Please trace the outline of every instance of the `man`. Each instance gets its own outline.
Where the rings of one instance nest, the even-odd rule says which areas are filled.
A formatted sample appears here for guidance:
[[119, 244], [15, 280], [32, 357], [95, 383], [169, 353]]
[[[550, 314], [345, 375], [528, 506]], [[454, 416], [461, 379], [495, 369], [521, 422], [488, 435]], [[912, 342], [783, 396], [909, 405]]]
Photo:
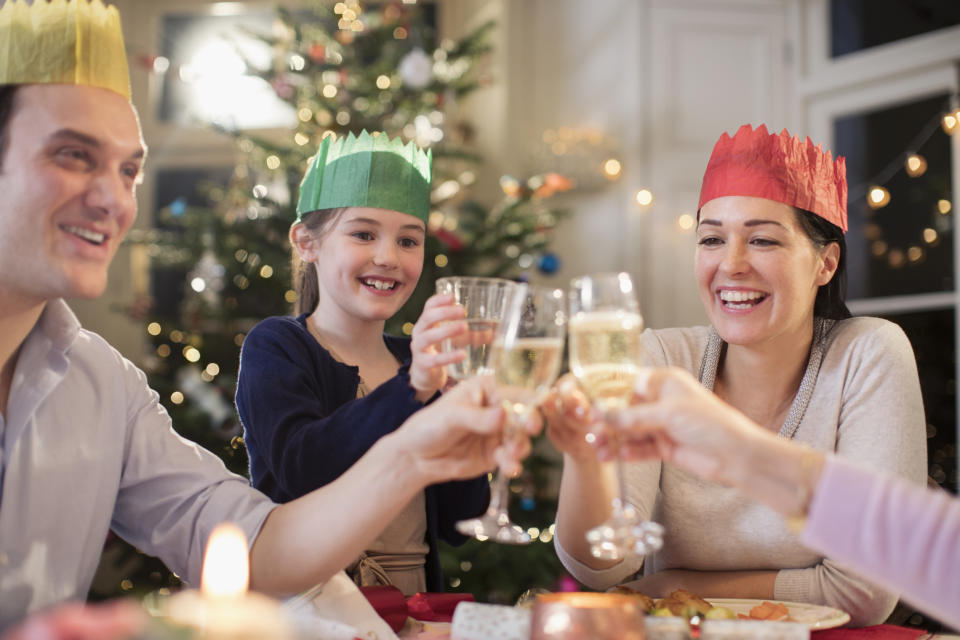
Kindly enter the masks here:
[[380, 440], [355, 466], [333, 483], [298, 500], [278, 507], [225, 469], [217, 457], [178, 437], [142, 373], [97, 335], [82, 329], [62, 297], [96, 298], [105, 290], [108, 266], [136, 214], [136, 190], [146, 152], [130, 93], [118, 13], [97, 0], [7, 0], [0, 14], [0, 130], [0, 383], [0, 632], [35, 611], [62, 601], [84, 599], [109, 528], [145, 551], [158, 556], [189, 582], [197, 582], [205, 542], [214, 525], [227, 520], [237, 523], [251, 540], [251, 588], [276, 594], [291, 594], [326, 579], [356, 557], [417, 492], [437, 481], [475, 476], [493, 467], [502, 424], [502, 411], [489, 406], [486, 383], [463, 384]]

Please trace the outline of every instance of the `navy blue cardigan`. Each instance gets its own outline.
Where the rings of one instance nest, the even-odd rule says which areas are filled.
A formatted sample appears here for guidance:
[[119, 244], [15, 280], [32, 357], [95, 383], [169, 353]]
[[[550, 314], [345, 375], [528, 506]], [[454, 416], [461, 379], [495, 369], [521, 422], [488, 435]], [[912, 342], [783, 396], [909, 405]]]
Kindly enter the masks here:
[[[253, 485], [277, 502], [287, 502], [335, 480], [367, 452], [378, 439], [399, 427], [409, 416], [422, 407], [409, 383], [410, 340], [384, 335], [385, 345], [402, 364], [398, 374], [358, 400], [356, 396], [360, 379], [358, 368], [338, 362], [308, 332], [305, 314], [298, 317], [270, 317], [257, 324], [243, 340], [235, 401], [243, 427]], [[455, 530], [455, 521], [481, 514], [489, 501], [489, 486], [485, 475], [471, 480], [448, 482], [427, 487], [426, 496], [428, 554], [426, 560], [427, 589], [443, 592], [443, 580], [437, 552], [438, 537], [452, 544], [460, 544], [467, 539]]]

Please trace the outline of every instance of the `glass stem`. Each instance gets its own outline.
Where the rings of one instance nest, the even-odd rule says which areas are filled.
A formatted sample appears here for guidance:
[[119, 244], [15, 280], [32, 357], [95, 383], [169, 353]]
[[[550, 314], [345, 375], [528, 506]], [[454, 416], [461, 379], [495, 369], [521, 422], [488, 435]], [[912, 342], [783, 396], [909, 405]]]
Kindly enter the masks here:
[[[509, 477], [502, 469], [498, 469], [491, 486], [491, 500], [488, 510], [488, 514], [507, 514], [507, 506], [509, 502]], [[511, 403], [504, 403], [504, 408], [506, 412], [504, 432], [503, 438], [505, 442], [516, 435], [524, 418], [530, 410], [518, 411]]]
[[617, 485], [617, 496], [613, 499], [614, 516], [619, 517], [622, 515], [626, 506], [626, 485], [624, 465], [621, 459], [617, 457], [614, 462]]
[[501, 470], [497, 470], [491, 488], [491, 500], [487, 512], [493, 515], [498, 515], [502, 513], [506, 513], [506, 506], [508, 502], [509, 479], [505, 473]]

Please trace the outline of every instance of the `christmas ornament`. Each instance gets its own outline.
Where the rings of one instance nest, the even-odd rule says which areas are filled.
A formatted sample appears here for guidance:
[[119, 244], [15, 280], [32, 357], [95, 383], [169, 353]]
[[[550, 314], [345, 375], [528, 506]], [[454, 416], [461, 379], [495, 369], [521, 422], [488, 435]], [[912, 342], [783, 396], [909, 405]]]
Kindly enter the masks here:
[[181, 217], [186, 211], [187, 207], [187, 203], [186, 199], [182, 197], [179, 197], [170, 203], [169, 208], [170, 213], [175, 217]]
[[509, 197], [518, 198], [523, 195], [523, 188], [517, 179], [508, 175], [503, 175], [500, 179], [500, 185], [503, 193]]
[[398, 72], [404, 84], [408, 87], [417, 90], [425, 88], [430, 82], [432, 78], [432, 61], [429, 55], [422, 49], [418, 47], [412, 50], [402, 58], [398, 66]]
[[455, 234], [442, 228], [439, 228], [433, 232], [435, 237], [452, 251], [460, 251], [464, 246], [463, 240]]
[[202, 410], [209, 418], [211, 427], [218, 429], [232, 421], [234, 413], [233, 405], [224, 399], [215, 386], [205, 382], [202, 378], [198, 367], [192, 366], [184, 366], [177, 371], [176, 378], [179, 386], [194, 405]]
[[187, 279], [192, 289], [200, 295], [208, 304], [214, 305], [219, 303], [219, 294], [224, 286], [225, 267], [217, 261], [216, 256], [212, 250], [206, 249], [202, 254], [200, 259], [195, 266], [188, 274]]
[[313, 62], [318, 63], [322, 62], [325, 58], [326, 53], [325, 48], [322, 44], [318, 43], [313, 43], [310, 47], [308, 51], [308, 55]]
[[292, 85], [288, 82], [284, 76], [278, 75], [269, 82], [279, 98], [286, 100], [292, 97], [294, 89]]
[[560, 174], [554, 172], [550, 172], [543, 175], [532, 178], [528, 184], [533, 190], [533, 197], [538, 198], [543, 198], [548, 197], [558, 192], [563, 192], [572, 189], [574, 185], [572, 181]]
[[554, 274], [559, 270], [561, 262], [560, 258], [555, 253], [545, 253], [540, 258], [538, 262], [538, 270], [542, 273], [548, 275]]
[[[551, 173], [561, 176], [569, 183], [575, 183], [578, 189], [595, 190], [607, 187], [612, 179], [610, 171], [614, 171], [614, 175], [618, 175], [622, 168], [616, 159], [620, 154], [619, 141], [599, 130], [591, 128], [562, 126], [557, 128], [544, 130], [540, 137], [540, 142], [532, 147], [532, 159], [535, 164], [552, 169]], [[550, 196], [555, 190], [567, 190], [547, 188], [540, 197]]]

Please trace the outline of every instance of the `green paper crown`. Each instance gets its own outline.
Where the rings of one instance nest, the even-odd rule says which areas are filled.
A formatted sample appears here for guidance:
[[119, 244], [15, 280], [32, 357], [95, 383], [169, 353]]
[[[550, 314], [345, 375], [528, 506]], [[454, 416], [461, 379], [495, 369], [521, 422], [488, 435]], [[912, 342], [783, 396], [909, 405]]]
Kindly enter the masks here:
[[297, 208], [297, 223], [307, 213], [318, 210], [345, 207], [368, 207], [392, 210], [412, 215], [427, 222], [430, 207], [431, 165], [432, 154], [429, 149], [425, 152], [411, 142], [405, 145], [399, 137], [390, 140], [386, 133], [378, 132], [371, 134], [364, 130], [357, 136], [351, 133], [347, 137], [334, 140], [332, 135], [324, 138], [302, 181]]

